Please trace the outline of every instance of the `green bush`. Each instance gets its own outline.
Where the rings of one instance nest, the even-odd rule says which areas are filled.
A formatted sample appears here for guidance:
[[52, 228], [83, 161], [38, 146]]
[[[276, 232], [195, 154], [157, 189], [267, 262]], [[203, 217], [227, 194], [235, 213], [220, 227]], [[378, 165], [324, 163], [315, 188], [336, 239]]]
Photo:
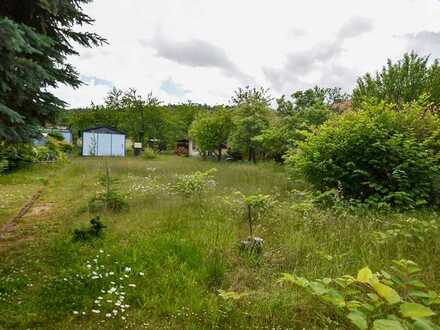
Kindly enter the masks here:
[[213, 168], [204, 172], [198, 171], [192, 174], [184, 174], [176, 176], [176, 181], [172, 187], [175, 192], [188, 197], [195, 196], [201, 197], [203, 193], [207, 191], [210, 188], [215, 186], [216, 182], [213, 177], [213, 173], [215, 173], [217, 169]]
[[156, 153], [152, 148], [146, 147], [143, 152], [142, 157], [147, 160], [151, 160], [157, 158], [157, 154]]
[[105, 172], [99, 179], [98, 183], [104, 190], [96, 193], [94, 197], [90, 200], [88, 204], [89, 212], [95, 213], [104, 210], [109, 210], [115, 212], [121, 212], [127, 210], [129, 206], [124, 196], [119, 192], [117, 188], [118, 180], [110, 175], [110, 170], [107, 164], [106, 165]]
[[106, 226], [101, 221], [99, 216], [97, 216], [97, 217], [90, 220], [90, 227], [86, 228], [79, 229], [75, 229], [73, 233], [73, 241], [78, 242], [84, 242], [88, 241], [102, 237], [102, 232], [105, 227], [106, 229]]
[[10, 171], [24, 164], [32, 163], [38, 160], [38, 148], [30, 144], [22, 143], [15, 144], [11, 144], [4, 142], [0, 142], [0, 173]]
[[306, 140], [299, 143], [298, 147], [287, 156], [287, 163], [293, 173], [300, 172], [310, 182], [321, 191], [337, 189], [342, 197], [356, 201], [379, 206], [415, 207], [432, 203], [435, 199], [435, 184], [439, 174], [439, 149], [440, 119], [426, 110], [420, 102], [408, 105], [401, 111], [396, 111], [393, 106], [382, 104], [377, 105], [365, 104], [361, 110], [347, 113], [331, 119], [314, 132], [307, 134]]
[[437, 322], [433, 319], [440, 303], [440, 296], [426, 285], [418, 278], [421, 270], [416, 263], [409, 260], [395, 260], [389, 271], [382, 271], [374, 273], [367, 267], [361, 269], [356, 277], [348, 275], [333, 279], [325, 278], [312, 281], [292, 274], [285, 274], [281, 280], [304, 290], [315, 297], [320, 301], [335, 308], [336, 316], [342, 316], [346, 321], [345, 328], [349, 328], [349, 323], [356, 329], [365, 330], [370, 329], [374, 330], [389, 329], [440, 329]]

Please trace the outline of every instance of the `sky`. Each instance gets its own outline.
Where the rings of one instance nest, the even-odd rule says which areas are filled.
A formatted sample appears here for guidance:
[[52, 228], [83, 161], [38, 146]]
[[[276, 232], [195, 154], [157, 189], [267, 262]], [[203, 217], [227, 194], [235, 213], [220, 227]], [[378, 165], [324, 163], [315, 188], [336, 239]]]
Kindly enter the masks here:
[[56, 95], [69, 103], [70, 107], [84, 107], [92, 103], [101, 104], [110, 89], [116, 87], [125, 90], [134, 87], [142, 96], [151, 92], [164, 103], [194, 102], [214, 105], [228, 103], [235, 89], [246, 86], [262, 86], [270, 89], [272, 96], [291, 95], [294, 91], [318, 85], [322, 87], [340, 87], [349, 92], [354, 88], [358, 76], [381, 69], [388, 59], [397, 60], [405, 53], [413, 50], [422, 55], [440, 58], [440, 0], [273, 0], [269, 1], [257, 0], [96, 0], [84, 7], [85, 12], [97, 21], [86, 29], [107, 38], [108, 45], [91, 49], [77, 47], [80, 55], [68, 59], [76, 68], [85, 84], [76, 90], [62, 85], [55, 91]]

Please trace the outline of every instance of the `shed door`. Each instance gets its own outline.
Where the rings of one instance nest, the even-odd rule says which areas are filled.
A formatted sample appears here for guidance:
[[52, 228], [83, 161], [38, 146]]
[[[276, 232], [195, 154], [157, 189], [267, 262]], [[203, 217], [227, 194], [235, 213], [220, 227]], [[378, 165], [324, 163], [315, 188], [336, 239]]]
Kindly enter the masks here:
[[98, 136], [98, 141], [97, 156], [111, 156], [112, 148], [112, 134], [105, 134], [99, 133]]
[[84, 132], [83, 135], [83, 150], [82, 154], [85, 156], [92, 156], [97, 154], [98, 141], [98, 137], [97, 134], [89, 132]]
[[112, 137], [112, 143], [111, 154], [114, 156], [125, 156], [125, 135], [117, 134], [113, 134]]

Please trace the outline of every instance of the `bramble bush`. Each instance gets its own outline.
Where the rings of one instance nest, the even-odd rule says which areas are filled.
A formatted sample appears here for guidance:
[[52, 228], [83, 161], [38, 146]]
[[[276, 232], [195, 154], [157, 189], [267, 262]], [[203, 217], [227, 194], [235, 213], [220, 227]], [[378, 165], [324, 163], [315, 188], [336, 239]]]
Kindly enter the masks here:
[[152, 148], [146, 147], [143, 152], [142, 154], [142, 158], [146, 160], [150, 160], [158, 158], [156, 153]]
[[440, 152], [440, 118], [427, 110], [423, 100], [408, 105], [401, 111], [396, 111], [394, 106], [382, 103], [377, 105], [364, 103], [363, 108], [332, 118], [315, 131], [308, 133], [305, 141], [299, 143], [298, 147], [288, 154], [287, 163], [292, 173], [299, 172], [318, 189], [322, 191], [337, 189], [345, 199], [381, 207], [395, 206], [405, 208], [411, 208], [434, 203], [436, 199], [436, 182], [439, 176]]

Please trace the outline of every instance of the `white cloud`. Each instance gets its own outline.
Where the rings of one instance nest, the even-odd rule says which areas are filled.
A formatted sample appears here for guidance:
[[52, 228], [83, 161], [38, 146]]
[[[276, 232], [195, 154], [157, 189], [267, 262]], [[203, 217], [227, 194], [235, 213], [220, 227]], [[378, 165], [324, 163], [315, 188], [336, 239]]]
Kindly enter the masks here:
[[353, 17], [342, 26], [338, 34], [338, 38], [342, 39], [353, 38], [369, 32], [373, 29], [373, 24], [371, 19], [364, 17]]
[[440, 58], [440, 31], [421, 31], [417, 33], [407, 34], [402, 37], [407, 40], [407, 47], [409, 51], [415, 51], [421, 55], [429, 55], [434, 58]]
[[225, 51], [221, 48], [203, 40], [193, 39], [186, 41], [175, 41], [169, 40], [159, 32], [151, 42], [143, 40], [141, 40], [141, 44], [148, 47], [152, 47], [156, 52], [156, 56], [167, 59], [176, 63], [191, 67], [217, 68], [227, 76], [232, 78], [236, 78], [245, 83], [251, 81], [251, 78], [240, 70], [238, 66], [231, 61]]
[[181, 84], [174, 82], [172, 78], [170, 76], [168, 79], [163, 81], [161, 84], [160, 89], [166, 93], [172, 96], [179, 97], [183, 97], [191, 92], [190, 90], [184, 89], [184, 88]]
[[91, 102], [100, 103], [111, 85], [125, 89], [133, 87], [143, 94], [151, 91], [165, 102], [182, 102], [190, 99], [195, 102], [215, 104], [227, 102], [235, 88], [250, 83], [271, 88], [276, 96], [318, 84], [329, 85], [340, 85], [348, 90], [352, 88], [358, 75], [379, 69], [389, 58], [396, 59], [406, 51], [413, 49], [440, 56], [436, 35], [440, 29], [440, 2], [436, 0], [373, 0], [369, 1], [355, 0], [326, 1], [322, 0], [287, 0], [265, 1], [239, 0], [168, 0], [154, 1], [134, 0], [118, 1], [96, 0], [84, 8], [97, 21], [91, 30], [105, 36], [110, 44], [104, 47], [95, 49], [80, 49], [81, 57], [73, 57], [69, 60], [89, 83], [76, 90], [62, 86], [55, 92], [73, 106], [85, 106]]

